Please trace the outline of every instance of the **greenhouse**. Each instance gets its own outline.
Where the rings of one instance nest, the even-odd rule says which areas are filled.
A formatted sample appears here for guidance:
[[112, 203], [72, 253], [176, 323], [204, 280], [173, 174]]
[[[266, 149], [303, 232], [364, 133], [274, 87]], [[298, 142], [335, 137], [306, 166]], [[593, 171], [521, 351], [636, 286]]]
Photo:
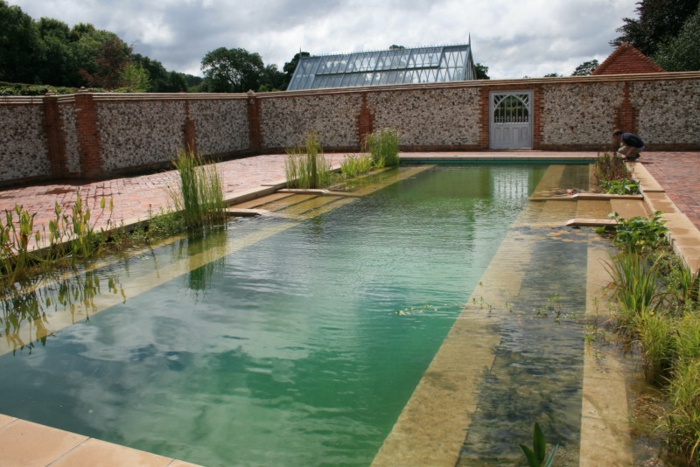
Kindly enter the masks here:
[[428, 83], [476, 80], [476, 72], [472, 56], [471, 44], [412, 48], [393, 48], [389, 50], [306, 57], [301, 58], [287, 90], [295, 90], [383, 85]]

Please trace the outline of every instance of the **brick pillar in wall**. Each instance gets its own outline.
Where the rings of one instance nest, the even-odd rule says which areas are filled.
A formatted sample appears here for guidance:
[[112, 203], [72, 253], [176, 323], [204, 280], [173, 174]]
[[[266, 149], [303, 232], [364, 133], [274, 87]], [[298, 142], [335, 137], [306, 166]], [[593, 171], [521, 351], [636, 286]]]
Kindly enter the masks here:
[[479, 104], [480, 108], [478, 125], [479, 129], [479, 146], [484, 149], [488, 149], [490, 142], [490, 102], [489, 102], [491, 87], [486, 85], [480, 87]]
[[66, 176], [68, 172], [66, 156], [66, 144], [63, 121], [60, 116], [58, 98], [53, 92], [47, 92], [43, 98], [44, 130], [46, 137], [47, 151], [50, 167], [50, 178], [62, 178]]
[[620, 106], [614, 109], [614, 120], [616, 128], [626, 132], [636, 133], [638, 130], [637, 126], [638, 112], [636, 108], [632, 105], [630, 97], [630, 89], [629, 82], [625, 82], [623, 90], [623, 99]]
[[91, 93], [84, 91], [79, 91], [75, 96], [76, 121], [81, 170], [81, 176], [88, 178], [99, 177], [103, 175], [102, 161], [100, 151], [99, 129], [97, 118], [97, 110]]
[[247, 111], [249, 134], [249, 147], [252, 152], [257, 153], [261, 153], [263, 143], [262, 139], [260, 102], [253, 91], [249, 89], [248, 93], [247, 104]]
[[543, 133], [543, 119], [544, 109], [543, 90], [541, 85], [535, 85], [533, 88], [532, 116], [533, 132], [533, 145], [532, 149], [536, 150], [540, 149]]
[[367, 103], [367, 92], [362, 92], [362, 107], [358, 116], [357, 127], [358, 144], [361, 147], [366, 136], [372, 133], [374, 130], [375, 123], [374, 119], [374, 115], [370, 110]]
[[186, 115], [185, 122], [183, 125], [183, 145], [185, 150], [196, 153], [197, 152], [196, 141], [196, 129], [194, 121], [190, 119], [189, 110], [189, 101], [185, 101], [185, 113]]

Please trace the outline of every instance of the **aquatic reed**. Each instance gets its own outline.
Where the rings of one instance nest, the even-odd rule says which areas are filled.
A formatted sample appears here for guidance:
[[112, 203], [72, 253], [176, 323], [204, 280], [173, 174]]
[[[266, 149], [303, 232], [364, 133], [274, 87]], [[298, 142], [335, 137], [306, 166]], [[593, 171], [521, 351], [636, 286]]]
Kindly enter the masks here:
[[172, 163], [179, 173], [179, 185], [175, 190], [171, 187], [168, 191], [169, 196], [175, 208], [183, 218], [186, 226], [194, 227], [222, 222], [226, 216], [222, 184], [222, 180], [215, 164], [206, 162], [197, 154], [191, 150], [180, 149]]
[[397, 130], [389, 129], [381, 129], [367, 135], [362, 143], [368, 153], [370, 153], [373, 161], [374, 167], [379, 168], [386, 166], [391, 167], [399, 165], [399, 134]]
[[287, 149], [288, 158], [285, 161], [285, 170], [287, 187], [292, 188], [313, 189], [326, 187], [330, 185], [332, 180], [330, 165], [323, 154], [323, 149], [316, 132], [312, 131], [306, 135], [303, 145], [301, 145]]
[[373, 161], [371, 156], [365, 155], [348, 155], [341, 164], [341, 172], [345, 178], [353, 178], [371, 171], [373, 166]]

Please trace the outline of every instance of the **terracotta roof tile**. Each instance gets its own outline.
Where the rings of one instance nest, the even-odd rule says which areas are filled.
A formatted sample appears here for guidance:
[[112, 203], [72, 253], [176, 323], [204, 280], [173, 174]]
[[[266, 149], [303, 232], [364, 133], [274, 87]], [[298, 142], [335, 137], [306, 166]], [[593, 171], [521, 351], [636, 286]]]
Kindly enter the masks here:
[[648, 73], [665, 72], [662, 68], [634, 47], [628, 43], [623, 43], [600, 65], [590, 75], [629, 74]]

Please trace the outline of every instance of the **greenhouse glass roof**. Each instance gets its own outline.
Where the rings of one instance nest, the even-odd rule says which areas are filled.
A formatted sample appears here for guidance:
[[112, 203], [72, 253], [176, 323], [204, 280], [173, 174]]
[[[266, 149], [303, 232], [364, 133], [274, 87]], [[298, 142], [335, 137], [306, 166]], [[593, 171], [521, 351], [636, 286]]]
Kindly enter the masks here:
[[319, 89], [323, 88], [441, 82], [471, 80], [477, 79], [472, 57], [471, 45], [462, 45], [415, 48], [411, 49], [401, 48], [379, 51], [307, 57], [301, 57], [287, 90]]

